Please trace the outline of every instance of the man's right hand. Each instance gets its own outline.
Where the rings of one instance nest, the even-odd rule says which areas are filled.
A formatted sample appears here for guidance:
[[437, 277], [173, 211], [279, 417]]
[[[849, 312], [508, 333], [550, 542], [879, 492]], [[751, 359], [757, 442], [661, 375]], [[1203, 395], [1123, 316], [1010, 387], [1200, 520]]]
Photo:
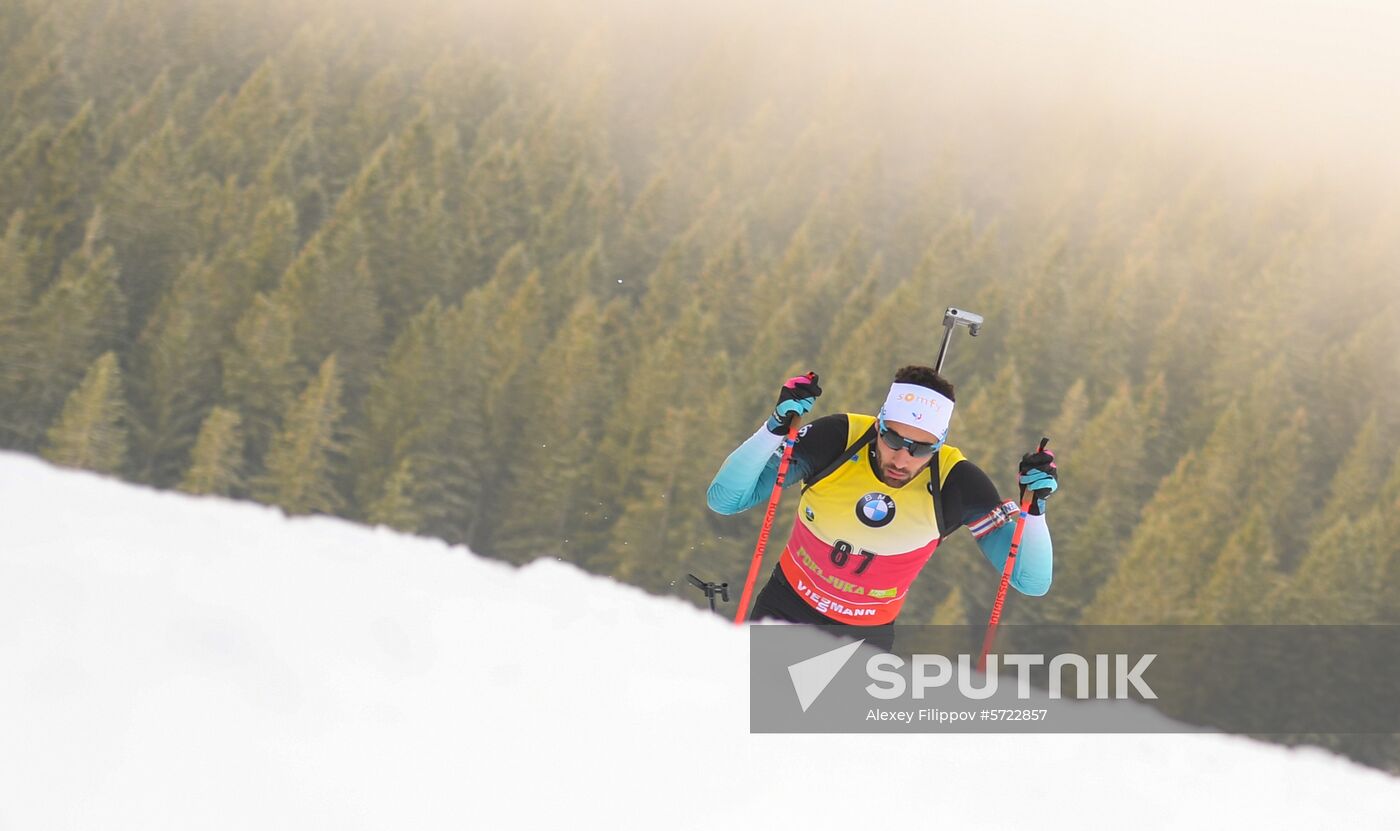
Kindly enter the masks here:
[[815, 400], [822, 392], [815, 372], [787, 379], [782, 389], [776, 406], [766, 425], [769, 431], [777, 435], [785, 433], [792, 417], [805, 415], [814, 407]]

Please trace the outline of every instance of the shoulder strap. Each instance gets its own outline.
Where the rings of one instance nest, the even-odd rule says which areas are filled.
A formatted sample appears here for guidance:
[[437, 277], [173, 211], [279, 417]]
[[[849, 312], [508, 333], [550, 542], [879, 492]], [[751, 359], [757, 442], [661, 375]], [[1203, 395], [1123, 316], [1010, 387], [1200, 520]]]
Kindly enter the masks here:
[[945, 514], [943, 502], [942, 486], [947, 474], [943, 469], [943, 447], [935, 453], [934, 459], [930, 464], [931, 473], [928, 487], [932, 497], [935, 513], [935, 517], [940, 538], [946, 535], [944, 526], [945, 522]]
[[949, 519], [945, 515], [942, 489], [951, 471], [957, 464], [966, 458], [957, 448], [944, 444], [939, 450], [930, 466], [938, 471], [936, 478], [931, 475], [929, 487], [935, 508], [940, 537], [945, 536], [947, 532], [945, 524]]
[[873, 423], [853, 444], [849, 446], [825, 468], [816, 474], [808, 477], [802, 489], [803, 494], [820, 481], [831, 474], [874, 440], [876, 433], [876, 425]]

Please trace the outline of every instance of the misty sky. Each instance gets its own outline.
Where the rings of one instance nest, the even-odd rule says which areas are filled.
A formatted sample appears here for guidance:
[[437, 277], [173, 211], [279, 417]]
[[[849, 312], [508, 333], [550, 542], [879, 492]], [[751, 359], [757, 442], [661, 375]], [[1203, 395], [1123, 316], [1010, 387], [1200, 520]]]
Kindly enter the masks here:
[[649, 76], [687, 52], [719, 52], [731, 91], [816, 96], [835, 86], [883, 112], [883, 127], [917, 132], [925, 122], [961, 121], [960, 136], [975, 141], [981, 130], [1013, 131], [1021, 141], [1035, 141], [1039, 131], [1095, 130], [1118, 119], [1167, 141], [1210, 152], [1228, 150], [1238, 159], [1351, 181], [1400, 177], [1400, 3], [1251, 0], [1163, 2], [941, 2], [804, 0], [800, 2], [682, 4], [617, 0], [554, 10], [578, 27], [605, 20], [612, 48], [625, 50]]

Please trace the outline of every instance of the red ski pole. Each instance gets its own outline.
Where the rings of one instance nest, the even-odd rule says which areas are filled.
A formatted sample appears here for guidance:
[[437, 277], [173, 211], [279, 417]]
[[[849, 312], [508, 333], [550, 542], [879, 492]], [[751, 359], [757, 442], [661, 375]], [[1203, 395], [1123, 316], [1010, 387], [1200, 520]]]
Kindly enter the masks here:
[[736, 625], [743, 624], [746, 618], [751, 597], [780, 498], [802, 418], [797, 415], [792, 415], [784, 442], [784, 448], [777, 472], [777, 478], [771, 493], [761, 529], [736, 613], [734, 621]]
[[[1033, 490], [1027, 489], [1020, 505], [1020, 515], [1016, 524], [1003, 570], [996, 598], [993, 605], [986, 633], [977, 664], [978, 672], [985, 672], [986, 658], [994, 642], [996, 629], [998, 625], [1008, 590], [1016, 558], [1034, 494]], [[1036, 452], [1043, 452], [1049, 441], [1048, 437], [1043, 437]]]

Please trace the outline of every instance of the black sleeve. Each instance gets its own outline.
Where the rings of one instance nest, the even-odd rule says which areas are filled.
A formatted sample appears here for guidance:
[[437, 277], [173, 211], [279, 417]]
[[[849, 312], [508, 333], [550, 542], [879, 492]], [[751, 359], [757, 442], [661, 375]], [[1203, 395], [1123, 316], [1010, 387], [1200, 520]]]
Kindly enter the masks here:
[[849, 437], [848, 415], [841, 413], [821, 417], [805, 425], [800, 429], [793, 453], [792, 463], [800, 474], [789, 478], [789, 482], [804, 481], [810, 476], [823, 470], [840, 456], [846, 448]]
[[994, 484], [983, 470], [965, 459], [955, 464], [944, 483], [942, 491], [943, 514], [939, 516], [940, 534], [946, 536], [958, 528], [983, 517], [1003, 503]]

